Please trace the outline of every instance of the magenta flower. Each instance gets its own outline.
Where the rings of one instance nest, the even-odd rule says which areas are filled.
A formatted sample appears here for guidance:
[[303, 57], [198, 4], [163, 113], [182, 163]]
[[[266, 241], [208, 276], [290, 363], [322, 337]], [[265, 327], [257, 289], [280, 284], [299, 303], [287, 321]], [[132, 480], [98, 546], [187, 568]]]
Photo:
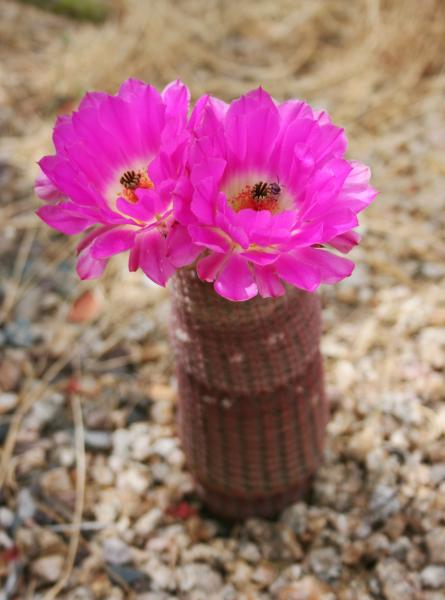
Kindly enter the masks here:
[[326, 245], [345, 254], [359, 242], [359, 235], [352, 230], [358, 225], [357, 214], [375, 198], [376, 192], [369, 184], [370, 170], [362, 164], [344, 159], [347, 143], [343, 130], [332, 124], [326, 113], [315, 111], [304, 102], [293, 100], [277, 104], [263, 89], [257, 89], [228, 105], [216, 99], [205, 97], [200, 99], [189, 121], [194, 138], [189, 155], [190, 176], [183, 176], [175, 191], [175, 212], [177, 219], [187, 227], [193, 242], [206, 252], [197, 262], [197, 273], [202, 280], [213, 282], [216, 292], [225, 298], [236, 301], [247, 300], [258, 294], [264, 297], [279, 296], [285, 293], [283, 282], [312, 292], [322, 283], [334, 283], [350, 275], [354, 266], [351, 261], [325, 249]]
[[44, 157], [39, 163], [44, 174], [36, 180], [36, 194], [48, 203], [37, 210], [39, 217], [52, 227], [65, 234], [76, 234], [92, 228], [78, 247], [77, 272], [82, 279], [95, 278], [103, 273], [110, 256], [130, 249], [129, 270], [142, 269], [148, 277], [163, 286], [176, 268], [193, 261], [199, 251], [191, 242], [186, 229], [175, 222], [172, 205], [172, 194], [178, 178], [183, 174], [189, 138], [187, 127], [189, 92], [181, 82], [177, 81], [167, 86], [161, 94], [152, 86], [130, 79], [123, 84], [115, 97], [102, 93], [90, 93], [85, 96], [76, 112], [58, 119], [54, 131], [55, 155]]

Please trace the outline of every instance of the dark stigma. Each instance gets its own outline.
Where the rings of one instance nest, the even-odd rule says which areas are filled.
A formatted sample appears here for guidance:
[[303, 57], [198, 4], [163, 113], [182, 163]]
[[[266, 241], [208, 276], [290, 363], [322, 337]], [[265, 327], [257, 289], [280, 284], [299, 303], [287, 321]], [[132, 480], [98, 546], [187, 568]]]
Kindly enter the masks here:
[[138, 186], [140, 179], [140, 178], [139, 174], [134, 171], [126, 171], [120, 179], [120, 182], [125, 188], [130, 189], [136, 189]]
[[263, 182], [261, 181], [253, 186], [252, 195], [253, 199], [259, 199], [267, 197], [269, 188], [267, 182]]

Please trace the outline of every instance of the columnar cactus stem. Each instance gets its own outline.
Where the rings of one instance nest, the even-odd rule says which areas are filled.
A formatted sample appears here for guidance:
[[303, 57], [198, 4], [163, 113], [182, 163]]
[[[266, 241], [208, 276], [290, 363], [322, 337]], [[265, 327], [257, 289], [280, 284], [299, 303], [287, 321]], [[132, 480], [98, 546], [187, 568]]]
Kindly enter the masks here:
[[183, 269], [173, 277], [172, 324], [172, 337], [176, 358], [179, 389], [179, 432], [189, 468], [197, 481], [199, 493], [210, 509], [223, 517], [272, 516], [307, 492], [312, 478], [321, 461], [328, 413], [323, 384], [322, 363], [319, 350], [320, 330], [320, 305], [318, 296], [290, 287], [285, 296], [275, 299], [255, 298], [245, 303], [232, 303], [218, 296], [211, 285], [201, 282], [193, 270]]

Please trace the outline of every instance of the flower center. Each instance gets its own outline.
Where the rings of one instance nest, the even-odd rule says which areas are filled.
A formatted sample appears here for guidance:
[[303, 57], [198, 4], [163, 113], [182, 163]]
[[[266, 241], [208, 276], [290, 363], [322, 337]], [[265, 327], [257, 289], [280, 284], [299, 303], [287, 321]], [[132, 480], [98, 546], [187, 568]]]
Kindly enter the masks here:
[[119, 181], [122, 186], [122, 190], [119, 191], [117, 195], [124, 197], [128, 202], [136, 203], [138, 199], [134, 191], [139, 188], [152, 189], [154, 186], [151, 180], [143, 170], [129, 170], [124, 172]]
[[229, 195], [228, 202], [236, 213], [243, 209], [264, 210], [268, 210], [272, 213], [278, 213], [281, 209], [280, 203], [282, 188], [278, 182], [260, 181], [252, 185], [247, 184], [237, 194]]

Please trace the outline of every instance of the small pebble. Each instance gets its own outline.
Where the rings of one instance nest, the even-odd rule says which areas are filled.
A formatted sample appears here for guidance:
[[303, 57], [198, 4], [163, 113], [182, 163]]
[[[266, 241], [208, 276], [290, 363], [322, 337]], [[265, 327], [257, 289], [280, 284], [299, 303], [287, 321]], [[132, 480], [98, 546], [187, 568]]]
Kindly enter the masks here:
[[7, 508], [2, 506], [1, 508], [0, 506], [0, 527], [4, 528], [5, 529], [9, 529], [12, 525], [14, 522], [15, 517], [13, 512]]
[[102, 554], [105, 561], [116, 565], [120, 565], [125, 564], [130, 562], [132, 558], [132, 553], [128, 545], [118, 538], [108, 538], [103, 541], [102, 547]]
[[445, 564], [445, 527], [438, 527], [427, 533], [426, 538], [426, 542], [431, 562], [438, 564]]
[[13, 410], [17, 405], [18, 401], [18, 397], [16, 394], [9, 392], [11, 393], [4, 393], [0, 394], [0, 415], [7, 413]]
[[19, 364], [14, 360], [7, 358], [2, 358], [0, 361], [0, 390], [7, 392], [15, 389], [18, 385], [20, 379], [21, 373], [21, 369]]
[[191, 563], [178, 568], [176, 573], [179, 589], [183, 592], [189, 592], [192, 590], [198, 590], [210, 594], [218, 592], [223, 585], [222, 576], [205, 564], [195, 563]]
[[32, 345], [36, 337], [31, 324], [27, 319], [20, 318], [15, 321], [8, 324], [4, 330], [4, 332], [6, 339], [6, 343], [18, 348], [27, 348]]
[[423, 586], [427, 588], [437, 589], [445, 586], [445, 567], [437, 565], [429, 565], [421, 571], [420, 575], [421, 581]]
[[48, 555], [33, 561], [31, 569], [34, 574], [47, 582], [56, 582], [59, 578], [61, 574], [65, 559], [59, 555]]
[[258, 562], [261, 558], [261, 554], [257, 545], [247, 542], [242, 544], [239, 550], [239, 556], [244, 560], [250, 563], [254, 564]]
[[33, 497], [29, 488], [23, 487], [19, 492], [18, 496], [17, 509], [17, 513], [19, 517], [22, 521], [26, 521], [34, 516], [36, 509], [35, 502]]
[[378, 563], [376, 570], [382, 590], [383, 589], [385, 600], [417, 600], [418, 596], [418, 591], [409, 578], [409, 573], [399, 561], [392, 559], [387, 559]]
[[106, 431], [86, 430], [84, 432], [85, 445], [88, 449], [98, 451], [107, 451], [111, 449], [112, 445], [112, 437], [110, 433]]
[[40, 484], [41, 488], [48, 498], [57, 498], [62, 501], [69, 502], [74, 499], [74, 490], [72, 481], [67, 470], [61, 466], [47, 471], [40, 477]]
[[309, 555], [310, 564], [315, 574], [321, 579], [328, 581], [337, 579], [340, 575], [341, 571], [341, 558], [337, 550], [330, 547], [313, 550]]
[[161, 521], [163, 517], [163, 513], [160, 509], [156, 507], [140, 517], [135, 523], [134, 526], [135, 532], [139, 535], [146, 537], [158, 526]]

